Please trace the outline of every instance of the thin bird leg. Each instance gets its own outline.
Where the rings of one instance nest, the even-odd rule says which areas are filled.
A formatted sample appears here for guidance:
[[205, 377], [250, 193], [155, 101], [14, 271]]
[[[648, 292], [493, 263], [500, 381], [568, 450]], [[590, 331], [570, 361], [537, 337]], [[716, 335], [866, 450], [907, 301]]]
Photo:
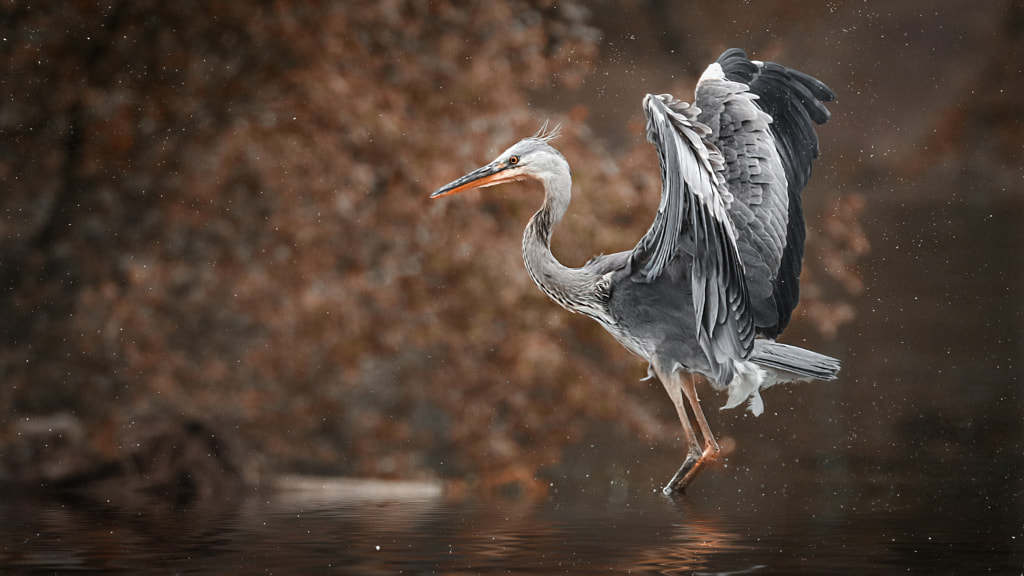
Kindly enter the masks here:
[[675, 375], [678, 379], [681, 388], [689, 403], [698, 425], [704, 438], [704, 450], [688, 470], [685, 462], [665, 490], [668, 494], [669, 487], [681, 493], [685, 488], [705, 466], [716, 460], [720, 452], [720, 448], [712, 433], [701, 408], [697, 395], [694, 381], [692, 377], [688, 378], [677, 372]]
[[669, 482], [663, 489], [664, 494], [669, 495], [676, 491], [681, 492], [685, 485], [681, 483], [699, 462], [702, 456], [702, 452], [685, 407], [683, 389], [680, 383], [681, 378], [678, 372], [674, 373], [669, 377], [656, 370], [657, 376], [665, 388], [675, 407], [684, 432], [688, 447], [688, 452], [683, 464]]
[[682, 390], [674, 386], [665, 386], [675, 406], [676, 410], [684, 431], [684, 435], [689, 449], [689, 453], [695, 457], [699, 457], [702, 452], [696, 435], [685, 408], [683, 397]]
[[711, 431], [701, 407], [697, 393], [694, 378], [681, 378], [683, 392], [687, 398], [693, 411], [702, 435], [704, 438], [704, 451], [702, 457], [708, 460], [709, 463], [715, 460], [720, 452], [720, 448]]

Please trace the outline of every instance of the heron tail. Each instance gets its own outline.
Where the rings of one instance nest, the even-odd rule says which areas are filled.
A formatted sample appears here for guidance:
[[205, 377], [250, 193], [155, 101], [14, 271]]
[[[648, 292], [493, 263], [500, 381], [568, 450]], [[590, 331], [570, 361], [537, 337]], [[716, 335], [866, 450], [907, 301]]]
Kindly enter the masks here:
[[779, 343], [769, 340], [757, 339], [754, 343], [754, 348], [749, 359], [756, 364], [794, 375], [794, 379], [805, 379], [832, 380], [836, 379], [840, 368], [840, 362], [834, 358], [794, 346]]

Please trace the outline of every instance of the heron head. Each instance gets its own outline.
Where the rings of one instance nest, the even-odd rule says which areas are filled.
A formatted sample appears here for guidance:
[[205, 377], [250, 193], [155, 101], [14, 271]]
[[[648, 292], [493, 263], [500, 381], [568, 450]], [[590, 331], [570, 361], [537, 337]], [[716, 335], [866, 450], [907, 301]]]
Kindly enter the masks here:
[[562, 155], [547, 143], [559, 136], [559, 125], [549, 132], [546, 123], [539, 132], [531, 137], [525, 138], [507, 149], [491, 162], [436, 190], [430, 197], [435, 198], [449, 195], [475, 188], [489, 187], [502, 183], [532, 178], [544, 180], [563, 170], [568, 171], [568, 165]]

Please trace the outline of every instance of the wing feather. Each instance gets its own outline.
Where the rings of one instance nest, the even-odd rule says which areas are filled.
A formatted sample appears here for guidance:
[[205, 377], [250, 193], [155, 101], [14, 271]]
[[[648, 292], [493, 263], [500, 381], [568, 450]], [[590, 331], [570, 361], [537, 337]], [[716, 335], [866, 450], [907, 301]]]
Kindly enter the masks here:
[[658, 150], [663, 184], [662, 196], [654, 223], [633, 251], [632, 262], [638, 282], [657, 282], [677, 257], [690, 256], [694, 265], [689, 269], [697, 339], [710, 362], [716, 381], [729, 382], [732, 376], [732, 359], [748, 357], [753, 345], [753, 317], [750, 310], [743, 266], [736, 242], [736, 233], [728, 211], [732, 198], [721, 175], [723, 161], [717, 149], [704, 141], [710, 130], [696, 121], [698, 110], [667, 95], [648, 95], [644, 101], [648, 138]]
[[697, 85], [695, 104], [701, 111], [698, 120], [710, 127], [709, 141], [721, 150], [724, 161], [723, 176], [735, 201], [729, 205], [729, 213], [735, 225], [738, 249], [744, 266], [756, 326], [765, 336], [774, 337], [786, 327], [799, 298], [799, 282], [805, 232], [800, 193], [810, 177], [812, 161], [818, 156], [818, 139], [813, 127], [828, 120], [830, 114], [823, 104], [835, 97], [826, 85], [808, 75], [771, 62], [752, 62], [741, 49], [727, 51], [705, 71]]

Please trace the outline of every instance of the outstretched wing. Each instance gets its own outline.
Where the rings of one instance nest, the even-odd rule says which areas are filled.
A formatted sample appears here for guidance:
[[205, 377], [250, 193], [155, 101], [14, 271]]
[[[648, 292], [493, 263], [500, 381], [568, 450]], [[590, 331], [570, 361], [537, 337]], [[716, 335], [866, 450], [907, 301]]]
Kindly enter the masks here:
[[786, 327], [799, 298], [799, 280], [806, 232], [799, 194], [810, 178], [812, 161], [818, 156], [818, 140], [813, 126], [828, 121], [829, 113], [823, 104], [835, 97], [826, 85], [810, 76], [775, 63], [750, 61], [742, 50], [734, 48], [725, 52], [705, 71], [697, 85], [695, 104], [701, 111], [697, 119], [712, 130], [708, 140], [721, 150], [725, 165], [724, 177], [735, 200], [729, 207], [745, 272], [756, 325], [759, 332], [773, 338]]
[[754, 329], [741, 260], [736, 244], [736, 234], [728, 210], [731, 199], [721, 175], [722, 160], [718, 152], [704, 141], [709, 129], [696, 121], [697, 110], [669, 95], [648, 95], [644, 101], [648, 139], [658, 149], [663, 185], [661, 200], [655, 221], [633, 251], [631, 262], [637, 281], [652, 282], [673, 270], [672, 263], [692, 260], [693, 264], [689, 271], [698, 341], [710, 362], [716, 381], [725, 382], [731, 381], [732, 359], [747, 358], [752, 348]]

